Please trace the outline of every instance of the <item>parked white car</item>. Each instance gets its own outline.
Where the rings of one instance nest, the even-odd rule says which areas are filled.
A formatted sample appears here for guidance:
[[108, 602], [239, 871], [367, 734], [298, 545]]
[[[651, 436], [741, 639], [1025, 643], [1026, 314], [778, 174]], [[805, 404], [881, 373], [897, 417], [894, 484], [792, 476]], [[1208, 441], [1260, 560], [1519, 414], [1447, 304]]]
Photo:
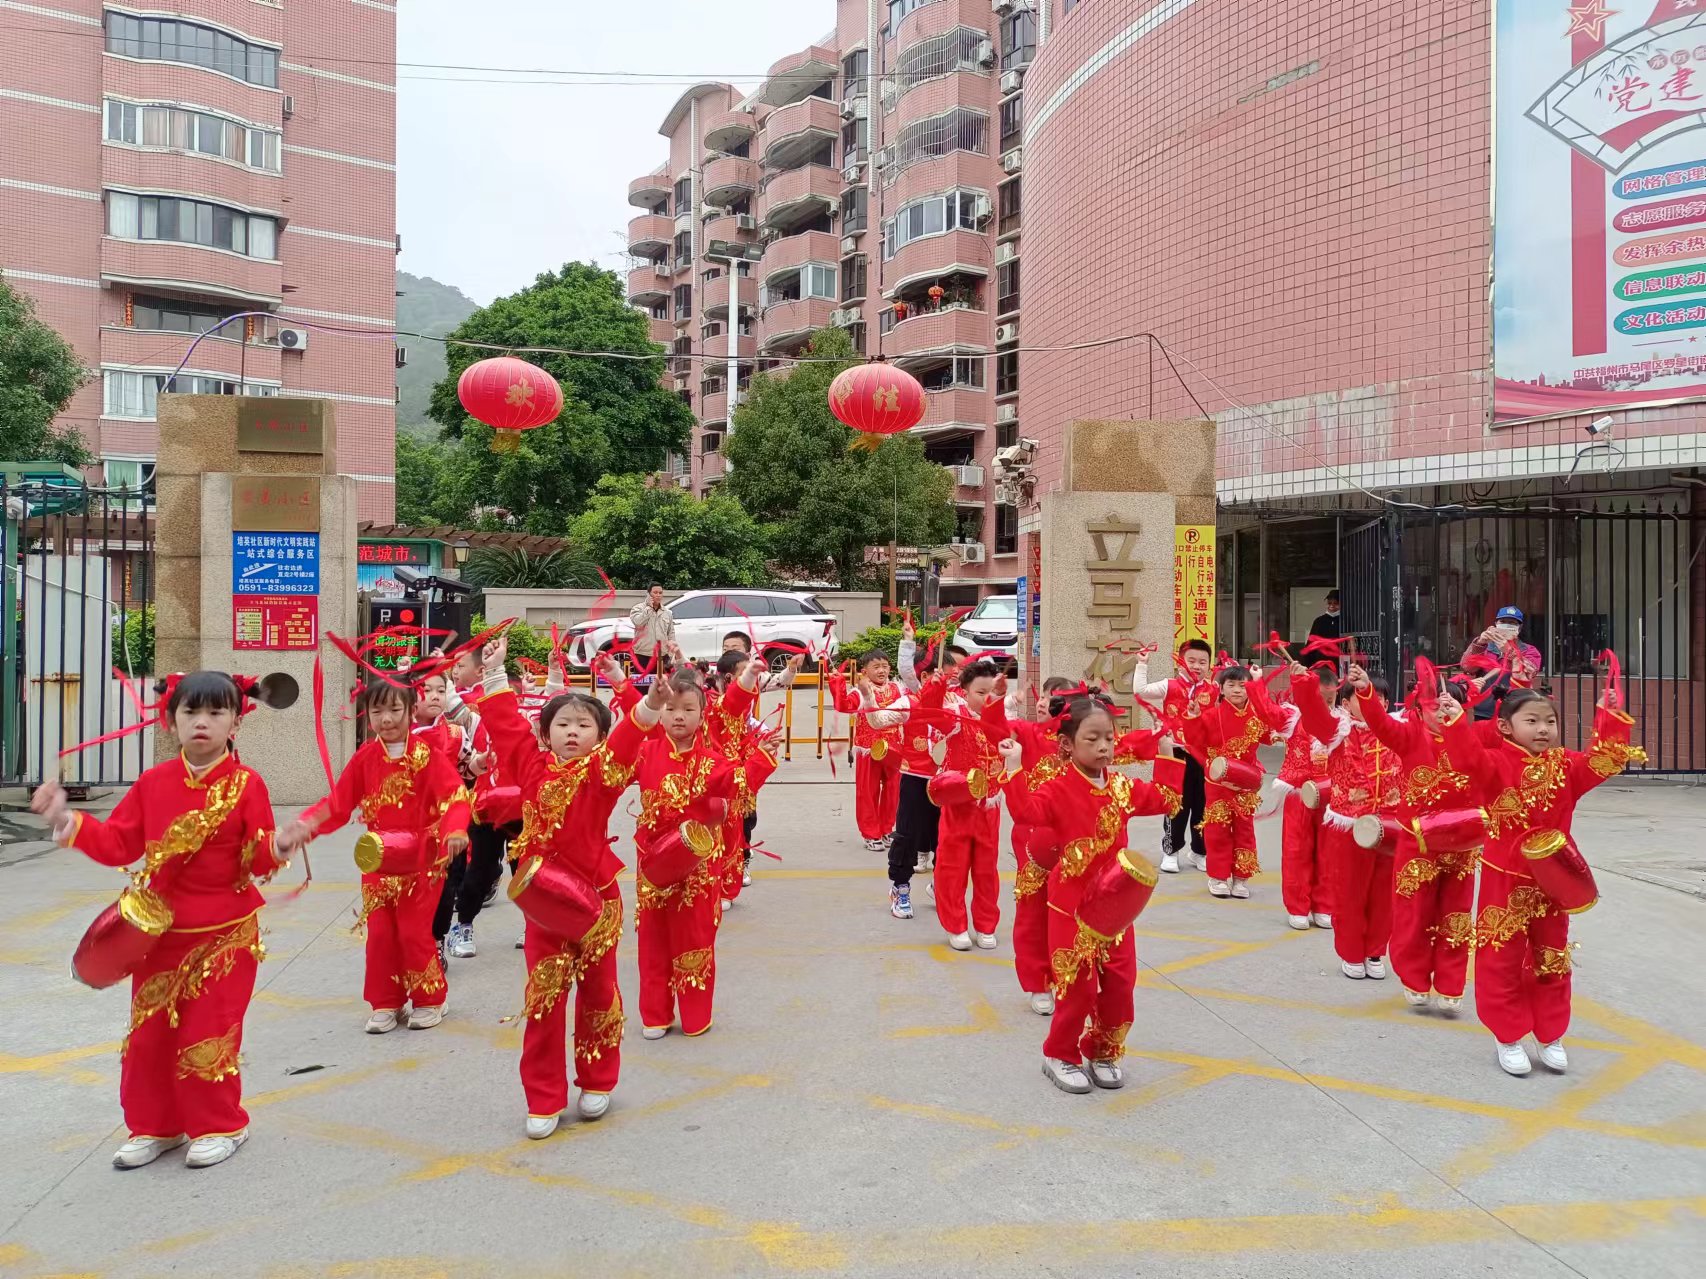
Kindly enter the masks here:
[[[676, 641], [686, 660], [715, 660], [721, 655], [724, 637], [735, 630], [750, 635], [760, 653], [775, 642], [801, 646], [821, 654], [827, 641], [832, 659], [838, 648], [834, 618], [811, 593], [735, 589], [690, 591], [665, 602], [676, 620]], [[593, 655], [633, 638], [633, 627], [625, 611], [615, 615], [571, 626], [567, 648], [572, 667], [584, 671]], [[768, 664], [778, 670], [791, 654], [785, 649], [766, 652]]]
[[949, 644], [950, 652], [960, 656], [968, 656], [975, 653], [1004, 653], [1009, 660], [1016, 660], [1017, 642], [1017, 595], [984, 597], [960, 623]]

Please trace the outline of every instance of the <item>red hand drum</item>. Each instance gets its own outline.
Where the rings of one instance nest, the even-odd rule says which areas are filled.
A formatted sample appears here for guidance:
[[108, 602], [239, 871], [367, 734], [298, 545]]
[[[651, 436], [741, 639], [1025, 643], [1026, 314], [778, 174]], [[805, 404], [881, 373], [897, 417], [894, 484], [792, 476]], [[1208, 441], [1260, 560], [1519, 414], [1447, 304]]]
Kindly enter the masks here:
[[1520, 845], [1528, 869], [1538, 886], [1558, 908], [1569, 914], [1584, 913], [1598, 901], [1598, 891], [1591, 869], [1575, 845], [1564, 832], [1554, 829], [1539, 829], [1526, 834]]
[[1246, 792], [1260, 790], [1264, 775], [1261, 766], [1257, 763], [1224, 757], [1220, 757], [1211, 761], [1207, 770], [1208, 779], [1230, 789]]
[[1111, 941], [1132, 924], [1150, 901], [1158, 881], [1157, 869], [1143, 856], [1129, 849], [1124, 849], [1100, 865], [1087, 883], [1078, 909], [1077, 918], [1082, 929], [1087, 929], [1103, 942]]
[[716, 834], [713, 828], [695, 821], [687, 821], [678, 829], [665, 834], [643, 854], [640, 868], [646, 880], [659, 889], [667, 889], [685, 880], [703, 860], [712, 855], [717, 845]]
[[381, 873], [390, 874], [408, 873], [420, 869], [422, 842], [420, 831], [367, 831], [356, 840], [353, 860], [363, 874]]
[[508, 894], [531, 923], [564, 940], [578, 943], [600, 918], [604, 903], [598, 891], [584, 876], [563, 865], [535, 855], [526, 860], [511, 877]]
[[1418, 842], [1422, 852], [1431, 854], [1440, 853], [1457, 854], [1469, 852], [1484, 845], [1487, 835], [1486, 814], [1481, 808], [1440, 811], [1421, 815], [1417, 823]]
[[144, 888], [130, 887], [122, 892], [117, 902], [103, 910], [86, 930], [73, 955], [72, 970], [75, 979], [92, 988], [101, 989], [117, 984], [132, 974], [172, 925], [172, 911], [158, 895]]
[[476, 795], [476, 804], [481, 822], [494, 826], [506, 825], [522, 819], [522, 798], [520, 787], [503, 785], [494, 787]]
[[1050, 870], [1059, 862], [1062, 850], [1058, 833], [1050, 826], [1018, 825], [1014, 832], [1014, 843], [1021, 859], [1036, 865], [1045, 870]]
[[1395, 853], [1399, 837], [1404, 830], [1396, 818], [1375, 814], [1367, 814], [1356, 819], [1352, 826], [1352, 836], [1355, 843], [1367, 851], [1385, 854]]
[[969, 773], [947, 771], [939, 773], [927, 783], [927, 795], [939, 807], [974, 804], [983, 801], [989, 793], [988, 778], [982, 771], [974, 769]]

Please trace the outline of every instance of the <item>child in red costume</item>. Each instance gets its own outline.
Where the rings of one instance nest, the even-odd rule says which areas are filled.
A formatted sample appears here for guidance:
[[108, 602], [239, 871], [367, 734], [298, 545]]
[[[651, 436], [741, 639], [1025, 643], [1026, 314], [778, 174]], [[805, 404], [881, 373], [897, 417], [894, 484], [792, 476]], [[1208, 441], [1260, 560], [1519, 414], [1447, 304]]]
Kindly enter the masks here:
[[1391, 715], [1360, 666], [1352, 665], [1348, 677], [1358, 688], [1356, 702], [1371, 733], [1399, 756], [1399, 802], [1396, 814], [1402, 827], [1395, 854], [1391, 961], [1410, 1007], [1426, 1007], [1433, 991], [1442, 1010], [1453, 1014], [1462, 1002], [1472, 944], [1474, 899], [1479, 850], [1433, 853], [1418, 838], [1418, 822], [1427, 814], [1477, 807], [1475, 782], [1445, 747], [1442, 724], [1462, 713], [1462, 708], [1450, 695], [1440, 695], [1437, 706], [1417, 704], [1401, 718]]
[[858, 663], [858, 689], [850, 689], [840, 673], [830, 675], [827, 681], [837, 711], [853, 716], [852, 743], [855, 756], [855, 803], [857, 824], [869, 851], [886, 851], [895, 829], [902, 761], [900, 750], [902, 731], [898, 724], [878, 728], [870, 716], [891, 709], [904, 693], [899, 684], [891, 680], [891, 664], [887, 653], [872, 649]]
[[[576, 693], [557, 694], [544, 706], [536, 732], [503, 675], [507, 642], [500, 638], [486, 646], [484, 664], [487, 674], [481, 716], [506, 771], [523, 789], [523, 826], [511, 847], [519, 862], [538, 857], [568, 866], [598, 888], [604, 904], [598, 924], [578, 943], [565, 940], [528, 921], [525, 934], [527, 973], [520, 1072], [528, 1108], [526, 1134], [537, 1141], [553, 1134], [568, 1100], [566, 1035], [568, 988], [575, 986], [573, 1040], [578, 1113], [586, 1121], [603, 1117], [620, 1074], [620, 1044], [625, 1020], [617, 973], [617, 949], [622, 925], [622, 901], [616, 878], [623, 865], [611, 846], [607, 827], [617, 800], [634, 778], [640, 751], [657, 720], [657, 703], [638, 706], [612, 725], [610, 710], [595, 697]], [[619, 663], [606, 655], [595, 666], [614, 688], [626, 682]]]
[[[711, 1028], [715, 987], [715, 938], [721, 914], [722, 828], [729, 808], [740, 806], [743, 795], [755, 794], [776, 766], [776, 760], [757, 744], [736, 764], [720, 756], [704, 728], [705, 690], [693, 672], [682, 669], [666, 680], [654, 681], [654, 695], [660, 699], [663, 733], [651, 735], [642, 750], [637, 773], [642, 801], [635, 834], [639, 857], [636, 879], [640, 1009], [645, 1039], [661, 1039], [673, 1024], [679, 1007], [682, 1032], [693, 1037]], [[650, 849], [665, 835], [691, 819], [714, 829], [717, 846], [683, 881], [662, 889], [651, 883], [646, 875]], [[754, 704], [761, 663], [749, 662], [736, 682], [722, 695], [721, 712], [746, 718]]]
[[[1305, 729], [1328, 747], [1331, 791], [1322, 826], [1322, 840], [1328, 863], [1332, 897], [1334, 945], [1345, 977], [1385, 979], [1387, 971], [1385, 953], [1391, 931], [1393, 884], [1393, 854], [1364, 849], [1352, 839], [1351, 829], [1358, 817], [1395, 814], [1399, 803], [1399, 757], [1369, 730], [1363, 718], [1363, 702], [1355, 696], [1357, 689], [1347, 680], [1336, 696], [1337, 710], [1327, 711], [1315, 673], [1298, 663], [1291, 668], [1293, 695]], [[1371, 696], [1386, 697], [1383, 681], [1371, 681]]]
[[467, 848], [471, 798], [453, 764], [440, 752], [409, 734], [417, 696], [412, 685], [397, 686], [375, 678], [360, 691], [356, 713], [366, 716], [372, 736], [352, 756], [329, 796], [302, 812], [280, 839], [290, 849], [341, 828], [357, 810], [371, 834], [392, 837], [377, 868], [361, 875], [362, 906], [356, 927], [367, 927], [364, 997], [373, 1009], [364, 1029], [378, 1035], [398, 1028], [404, 1003], [410, 1004], [409, 1029], [426, 1029], [438, 1025], [445, 1012], [447, 985], [431, 927], [446, 863]]
[[944, 684], [941, 694], [932, 693], [932, 700], [946, 701], [945, 678], [940, 672], [941, 654], [937, 645], [918, 653], [912, 621], [907, 618], [898, 652], [902, 682], [908, 691], [885, 711], [872, 711], [872, 724], [879, 727], [900, 726], [898, 799], [894, 835], [888, 850], [889, 906], [892, 917], [904, 920], [914, 918], [911, 894], [913, 876], [932, 869], [939, 841], [940, 811], [930, 799], [927, 786], [938, 770], [934, 751], [950, 723], [921, 708], [919, 695], [926, 680]]
[[[1192, 638], [1181, 645], [1176, 660], [1178, 675], [1152, 683], [1147, 681], [1147, 663], [1142, 664], [1134, 670], [1134, 684], [1138, 696], [1176, 736], [1182, 739], [1182, 722], [1188, 706], [1206, 707], [1212, 704], [1215, 693], [1211, 672], [1214, 657], [1208, 642]], [[1174, 746], [1174, 756], [1184, 759], [1184, 779], [1181, 806], [1163, 822], [1161, 872], [1179, 873], [1179, 857], [1185, 850], [1188, 839], [1196, 867], [1206, 867], [1206, 846], [1201, 824], [1205, 809], [1205, 777], [1201, 764], [1181, 746]]]
[[[1055, 1005], [1043, 1052], [1043, 1073], [1061, 1089], [1076, 1093], [1124, 1086], [1120, 1060], [1133, 1017], [1137, 965], [1134, 935], [1129, 928], [1109, 945], [1086, 953], [1079, 940], [1076, 913], [1087, 877], [1125, 847], [1128, 823], [1135, 815], [1168, 813], [1173, 806], [1150, 784], [1112, 772], [1118, 739], [1108, 705], [1083, 695], [1060, 708], [1066, 715], [1059, 734], [1066, 748], [1068, 766], [1054, 778], [1033, 786], [1023, 767], [1023, 746], [1010, 738], [1000, 746], [1005, 771], [1003, 786], [1014, 820], [1050, 828], [1061, 842], [1061, 857], [1047, 875], [1047, 922]], [[1089, 1058], [1088, 1076], [1080, 1063]]]
[[[1013, 945], [1015, 969], [1022, 990], [1028, 994], [1032, 1012], [1051, 1016], [1054, 1007], [1048, 943], [1047, 869], [1031, 861], [1026, 850], [1031, 827], [1015, 820], [1012, 832], [1012, 846], [1015, 858]], [[1072, 686], [1070, 680], [1058, 676], [1045, 679], [1034, 721], [1018, 720], [1009, 722], [1007, 734], [1021, 746], [1021, 767], [1033, 790], [1060, 775], [1069, 767], [1052, 704], [1054, 693]]]
[[1532, 1067], [1522, 1040], [1533, 1033], [1542, 1063], [1555, 1072], [1567, 1070], [1567, 1056], [1562, 1040], [1570, 1020], [1571, 962], [1568, 934], [1569, 917], [1536, 884], [1528, 871], [1522, 843], [1535, 832], [1557, 832], [1567, 840], [1578, 799], [1646, 755], [1628, 742], [1633, 720], [1602, 697], [1588, 751], [1568, 750], [1559, 745], [1559, 714], [1549, 699], [1532, 690], [1516, 690], [1504, 697], [1495, 722], [1499, 742], [1490, 746], [1483, 728], [1461, 713], [1445, 727], [1445, 743], [1452, 756], [1478, 783], [1488, 816], [1488, 841], [1484, 849], [1476, 940], [1475, 1003], [1480, 1021], [1496, 1036], [1500, 1068], [1513, 1075], [1527, 1075]]
[[[744, 648], [726, 648], [718, 660], [716, 690], [708, 690], [705, 726], [708, 741], [720, 758], [738, 767], [756, 740], [770, 736], [754, 716], [756, 701], [742, 709], [738, 708], [748, 700], [739, 696], [731, 703], [726, 696], [754, 660]], [[757, 810], [756, 793], [749, 789], [736, 792], [723, 823], [723, 865], [720, 890], [724, 908], [731, 906], [751, 879], [748, 869], [750, 861], [749, 832]], [[806, 657], [802, 653], [790, 657], [781, 671], [772, 675], [760, 660], [759, 690], [770, 682], [784, 688], [791, 685]]]
[[[1280, 732], [1287, 744], [1286, 754], [1272, 789], [1282, 796], [1282, 899], [1290, 927], [1305, 931], [1312, 925], [1324, 929], [1332, 927], [1330, 881], [1322, 833], [1322, 819], [1331, 787], [1327, 747], [1303, 725], [1294, 687], [1292, 705], [1287, 708], [1287, 727]], [[1340, 682], [1336, 669], [1328, 666], [1317, 668], [1316, 684], [1324, 707], [1330, 708]], [[1303, 786], [1312, 783], [1319, 801], [1313, 809], [1303, 801]]]
[[[1265, 685], [1243, 666], [1225, 667], [1217, 676], [1220, 697], [1206, 709], [1193, 699], [1183, 708], [1183, 727], [1188, 746], [1208, 770], [1220, 759], [1258, 765], [1257, 748], [1275, 738], [1288, 722], [1285, 713], [1269, 698]], [[1260, 787], [1242, 790], [1207, 779], [1201, 828], [1207, 849], [1208, 891], [1214, 898], [1249, 898], [1248, 880], [1259, 872], [1254, 815], [1261, 802]]]
[[[965, 775], [973, 799], [941, 803], [941, 828], [934, 880], [937, 917], [954, 950], [994, 949], [1000, 915], [998, 856], [1000, 755], [996, 745], [1002, 740], [1005, 718], [996, 689], [1000, 673], [992, 662], [982, 659], [962, 665], [958, 674], [960, 697], [966, 709], [950, 719], [940, 771]], [[942, 713], [947, 697], [945, 681], [927, 681], [916, 700], [926, 712]], [[966, 905], [968, 876], [971, 889], [971, 930], [968, 934]]]
[[189, 1140], [187, 1165], [198, 1168], [222, 1162], [247, 1140], [248, 1116], [242, 1105], [239, 1059], [244, 1019], [263, 951], [257, 917], [264, 900], [257, 888], [286, 864], [274, 842], [271, 802], [260, 776], [238, 763], [230, 748], [242, 715], [243, 697], [230, 675], [203, 670], [183, 678], [169, 694], [166, 714], [181, 746], [180, 757], [146, 770], [104, 821], [70, 810], [60, 783], [48, 780], [32, 795], [31, 809], [45, 817], [59, 845], [78, 849], [102, 865], [117, 867], [142, 860], [125, 895], [167, 924], [167, 930], [132, 975], [129, 1027], [121, 1055], [120, 1099], [129, 1136], [112, 1161], [120, 1169], [141, 1167]]

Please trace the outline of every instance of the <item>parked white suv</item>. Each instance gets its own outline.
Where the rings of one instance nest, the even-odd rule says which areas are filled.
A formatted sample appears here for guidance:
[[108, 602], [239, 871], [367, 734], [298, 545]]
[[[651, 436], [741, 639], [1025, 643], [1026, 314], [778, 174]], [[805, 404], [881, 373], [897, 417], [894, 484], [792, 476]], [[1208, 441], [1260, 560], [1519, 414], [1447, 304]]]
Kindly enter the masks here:
[[949, 644], [950, 652], [962, 657], [977, 653], [993, 654], [998, 652], [1016, 661], [1017, 631], [1017, 595], [985, 596], [960, 623]]
[[[665, 602], [676, 621], [676, 640], [686, 660], [715, 660], [721, 655], [724, 636], [736, 630], [750, 635], [760, 653], [777, 641], [800, 646], [821, 654], [827, 641], [831, 658], [838, 648], [834, 618], [811, 593], [733, 589], [690, 591]], [[632, 641], [634, 630], [625, 610], [618, 615], [573, 625], [569, 630], [568, 657], [573, 668], [584, 671], [592, 655], [605, 650], [618, 641]], [[781, 668], [791, 652], [778, 649], [765, 653], [771, 668]]]

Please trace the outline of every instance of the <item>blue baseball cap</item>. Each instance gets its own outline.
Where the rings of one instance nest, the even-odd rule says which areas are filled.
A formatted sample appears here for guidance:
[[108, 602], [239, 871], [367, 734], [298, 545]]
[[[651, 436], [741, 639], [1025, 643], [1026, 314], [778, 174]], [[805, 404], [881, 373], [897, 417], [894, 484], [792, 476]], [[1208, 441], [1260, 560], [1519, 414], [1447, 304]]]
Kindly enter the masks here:
[[1501, 608], [1496, 615], [1496, 620], [1500, 622], [1513, 622], [1521, 624], [1525, 621], [1525, 615], [1521, 609], [1513, 605], [1508, 605]]

